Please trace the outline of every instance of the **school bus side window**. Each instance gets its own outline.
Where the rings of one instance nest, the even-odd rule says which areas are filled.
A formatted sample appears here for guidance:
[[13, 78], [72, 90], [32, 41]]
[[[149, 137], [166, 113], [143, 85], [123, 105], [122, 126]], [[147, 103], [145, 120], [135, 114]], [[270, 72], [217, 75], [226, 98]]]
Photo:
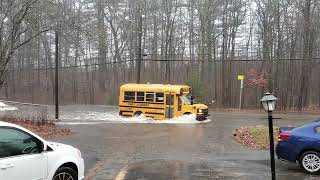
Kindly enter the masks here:
[[127, 101], [134, 101], [135, 99], [135, 92], [130, 91], [126, 91], [125, 93], [124, 91], [124, 100]]
[[136, 101], [144, 101], [145, 92], [137, 92], [137, 97]]
[[164, 101], [164, 93], [156, 93], [156, 102], [163, 103]]
[[146, 95], [146, 101], [149, 102], [154, 102], [154, 93], [152, 92], [147, 92]]

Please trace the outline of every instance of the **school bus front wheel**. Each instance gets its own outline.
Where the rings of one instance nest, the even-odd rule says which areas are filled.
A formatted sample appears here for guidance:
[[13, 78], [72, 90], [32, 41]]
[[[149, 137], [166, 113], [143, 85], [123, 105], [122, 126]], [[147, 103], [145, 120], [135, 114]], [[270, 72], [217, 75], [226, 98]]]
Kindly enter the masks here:
[[196, 118], [196, 120], [200, 121], [204, 121], [207, 117], [208, 116], [201, 115], [197, 115]]

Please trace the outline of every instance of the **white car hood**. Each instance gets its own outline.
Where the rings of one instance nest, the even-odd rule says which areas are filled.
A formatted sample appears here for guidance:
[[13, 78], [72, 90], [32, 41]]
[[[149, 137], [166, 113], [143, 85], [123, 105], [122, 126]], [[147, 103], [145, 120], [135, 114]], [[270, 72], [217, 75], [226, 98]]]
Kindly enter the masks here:
[[55, 142], [49, 142], [51, 141], [47, 142], [48, 147], [49, 146], [54, 150], [74, 150], [75, 148], [69, 145], [64, 144]]

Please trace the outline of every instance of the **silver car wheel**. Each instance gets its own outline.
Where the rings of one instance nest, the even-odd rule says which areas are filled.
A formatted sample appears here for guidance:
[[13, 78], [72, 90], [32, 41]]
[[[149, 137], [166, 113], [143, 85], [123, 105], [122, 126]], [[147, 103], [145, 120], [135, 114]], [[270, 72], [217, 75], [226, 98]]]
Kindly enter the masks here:
[[60, 173], [56, 175], [55, 176], [53, 179], [54, 180], [73, 180], [73, 178], [69, 173], [63, 172], [61, 173]]
[[314, 154], [308, 154], [304, 156], [302, 160], [302, 164], [305, 170], [306, 170], [310, 172], [316, 172], [320, 170], [320, 157]]

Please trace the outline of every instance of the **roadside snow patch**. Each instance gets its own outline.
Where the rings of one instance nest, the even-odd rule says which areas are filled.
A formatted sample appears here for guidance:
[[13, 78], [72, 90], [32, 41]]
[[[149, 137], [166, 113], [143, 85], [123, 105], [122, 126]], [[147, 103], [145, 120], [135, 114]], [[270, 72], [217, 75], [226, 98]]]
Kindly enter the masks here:
[[13, 111], [18, 109], [15, 107], [9, 106], [1, 102], [0, 103], [0, 111]]

